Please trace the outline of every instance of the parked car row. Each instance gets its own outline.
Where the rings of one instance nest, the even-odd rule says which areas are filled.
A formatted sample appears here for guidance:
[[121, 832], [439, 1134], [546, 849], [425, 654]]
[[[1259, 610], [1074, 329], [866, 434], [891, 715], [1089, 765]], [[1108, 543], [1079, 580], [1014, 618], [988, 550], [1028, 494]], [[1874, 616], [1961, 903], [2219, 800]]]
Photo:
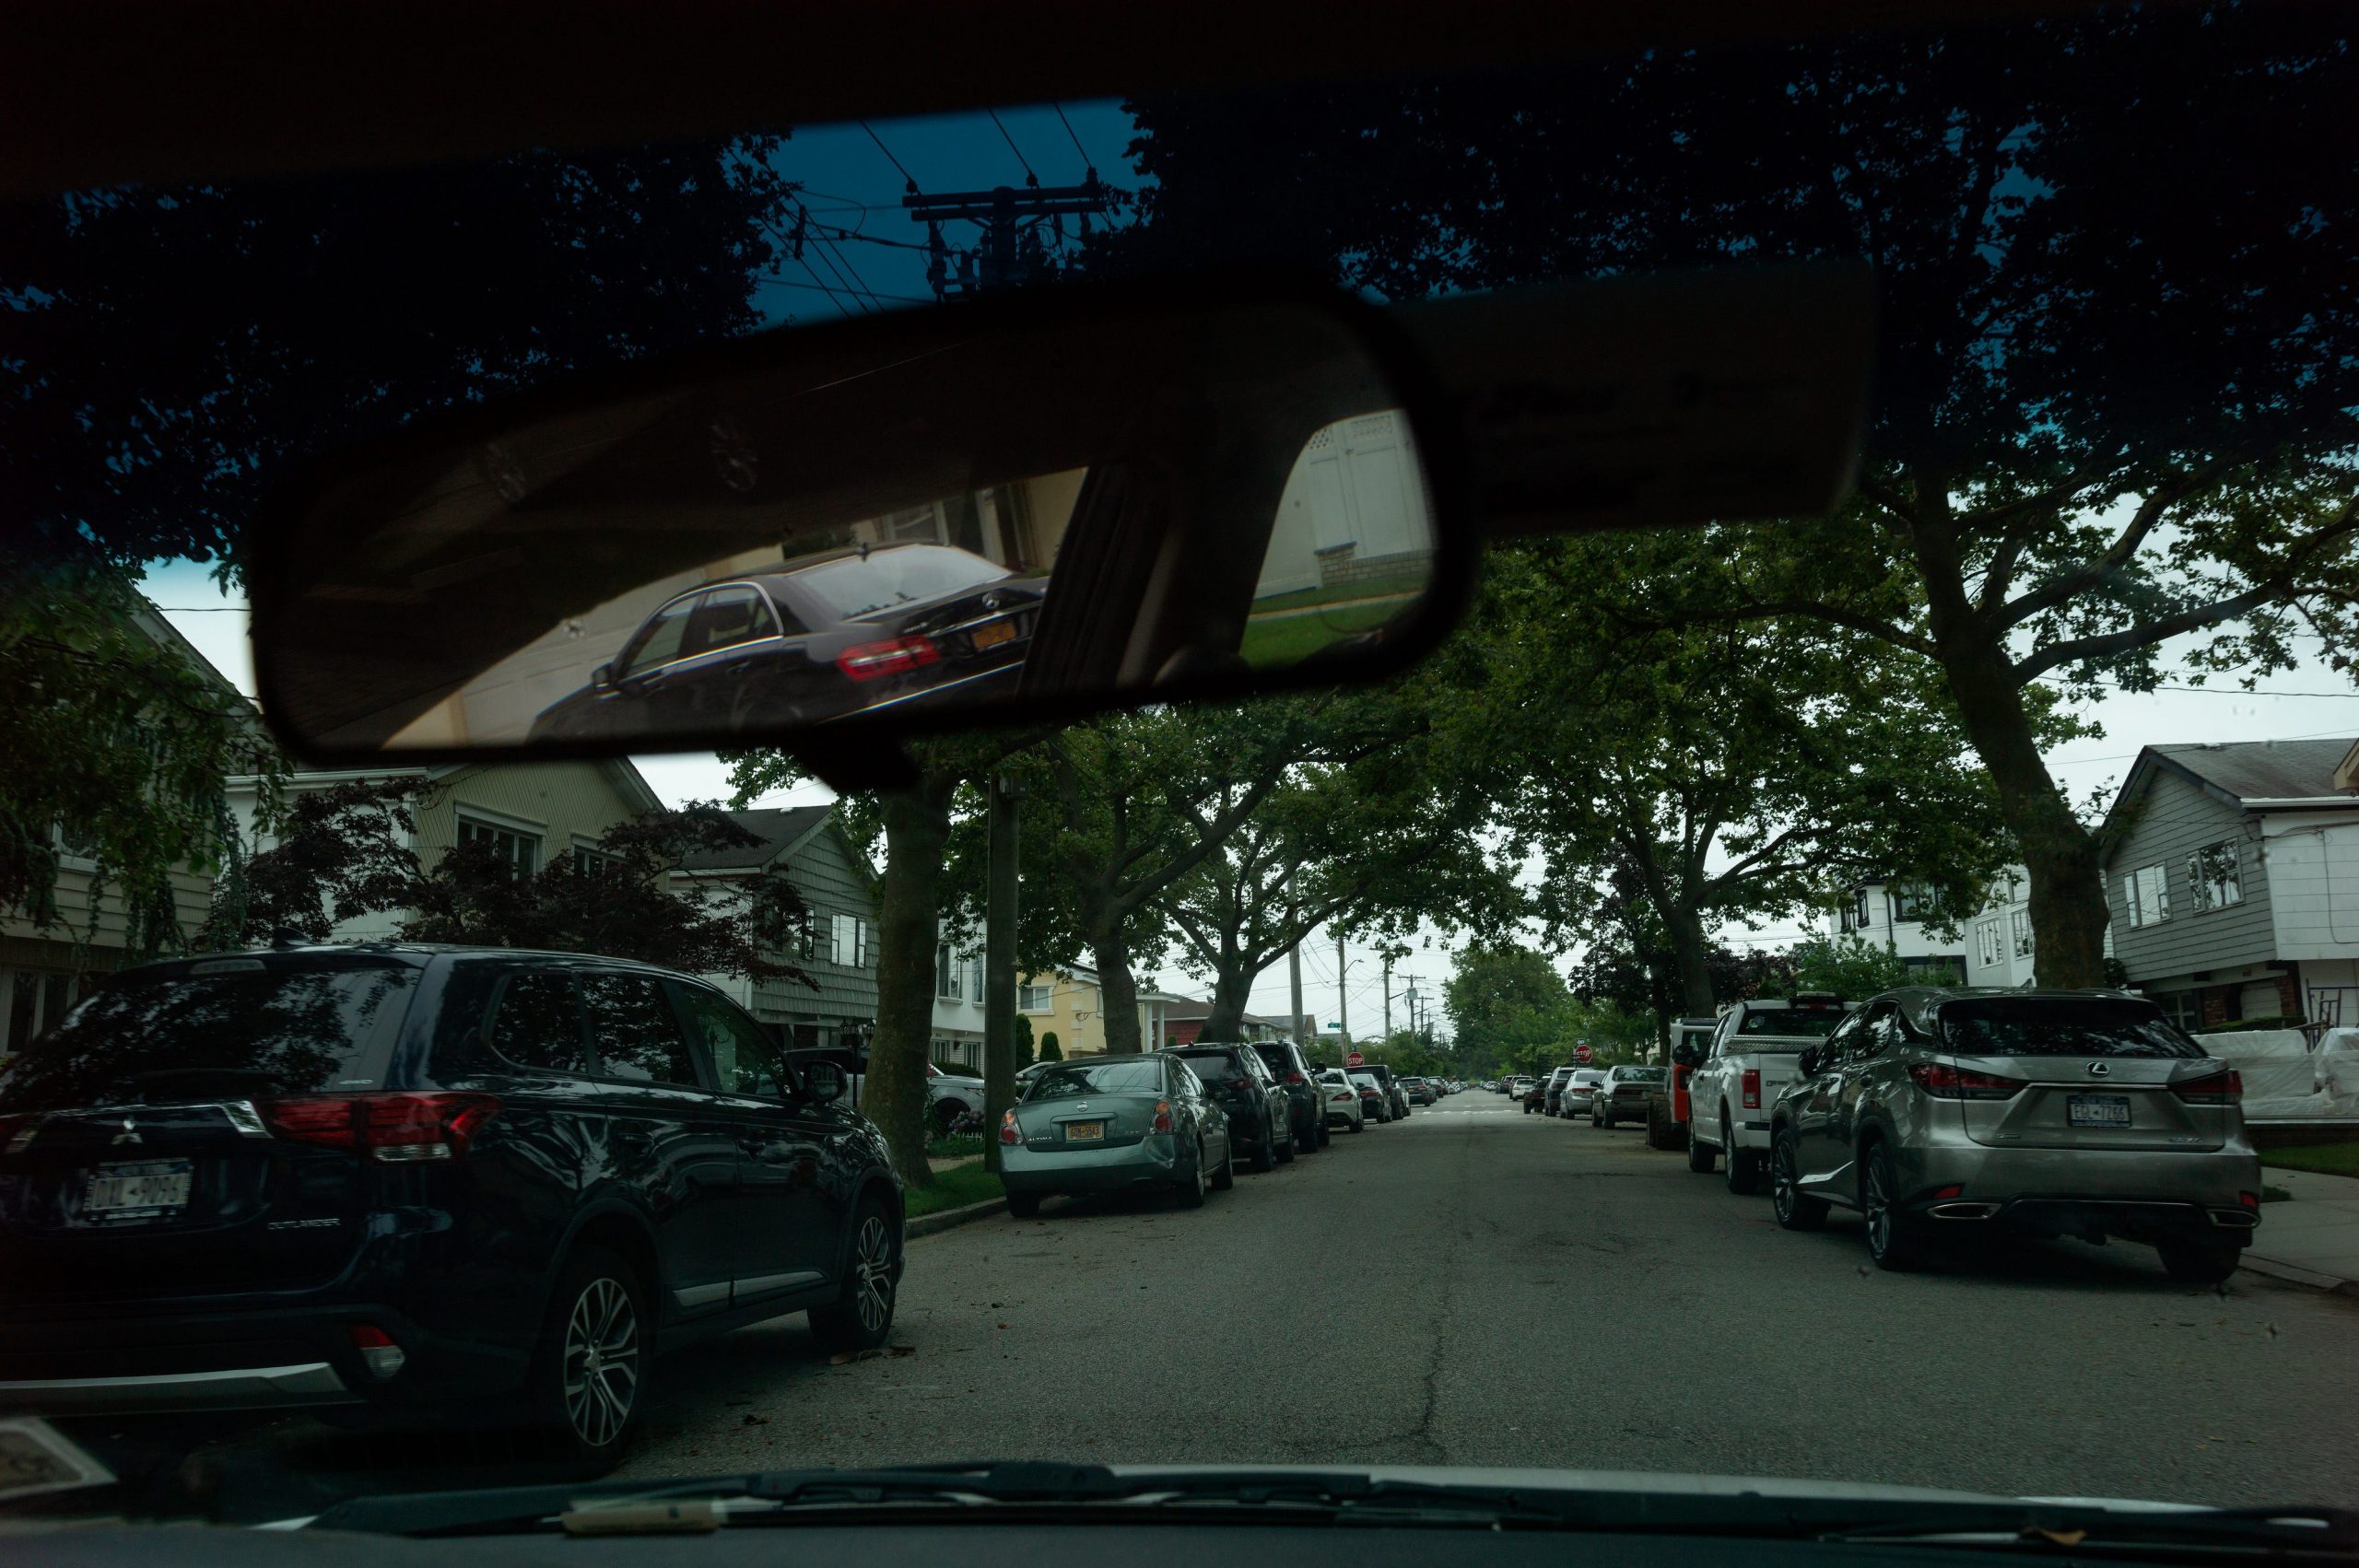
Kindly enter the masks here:
[[1689, 1167], [1708, 1174], [1719, 1163], [1731, 1193], [1754, 1193], [1766, 1164], [1775, 1217], [1786, 1230], [1816, 1230], [1836, 1207], [1860, 1211], [1870, 1256], [1880, 1268], [1905, 1269], [1921, 1260], [1935, 1237], [1992, 1231], [2151, 1245], [2174, 1280], [2213, 1284], [2232, 1274], [2260, 1220], [2261, 1165], [2243, 1123], [2240, 1076], [2143, 998], [2115, 990], [1914, 987], [1885, 992], [1852, 1008], [1831, 997], [1739, 1002], [1723, 1012], [1708, 1045], [1680, 1044], [1678, 1060], [1693, 1068]]
[[1644, 1125], [1649, 1096], [1661, 1091], [1666, 1077], [1666, 1068], [1638, 1064], [1600, 1067], [1566, 1064], [1542, 1079], [1518, 1078], [1502, 1082], [1502, 1091], [1521, 1102], [1524, 1111], [1568, 1119], [1586, 1118], [1595, 1128], [1609, 1129], [1626, 1124]]

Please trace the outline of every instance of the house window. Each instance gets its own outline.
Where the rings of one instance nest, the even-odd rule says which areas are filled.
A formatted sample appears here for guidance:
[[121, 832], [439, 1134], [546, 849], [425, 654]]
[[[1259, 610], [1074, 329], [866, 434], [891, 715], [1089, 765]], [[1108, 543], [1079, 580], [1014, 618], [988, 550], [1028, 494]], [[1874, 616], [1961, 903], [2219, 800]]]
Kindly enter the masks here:
[[620, 864], [618, 857], [600, 848], [594, 840], [575, 836], [571, 847], [571, 868], [576, 874], [585, 876], [602, 875]]
[[1871, 929], [1871, 896], [1868, 889], [1861, 888], [1855, 891], [1842, 909], [1840, 916], [1840, 930], [1846, 933]]
[[2001, 937], [1999, 922], [1995, 919], [1979, 921], [1976, 927], [1978, 965], [1986, 967], [1996, 965], [2001, 957]]
[[1891, 918], [1895, 924], [1924, 919], [1929, 912], [1929, 901], [1921, 888], [1899, 887], [1887, 892]]
[[463, 845], [479, 843], [487, 847], [495, 858], [508, 865], [515, 874], [528, 875], [537, 872], [541, 864], [542, 837], [462, 814], [457, 823], [457, 841]]
[[2140, 869], [2123, 877], [2123, 891], [2130, 925], [2133, 929], [2162, 923], [2169, 919], [2165, 868], [2158, 864]]
[[831, 962], [849, 967], [864, 967], [870, 961], [869, 930], [866, 923], [854, 915], [838, 914], [832, 917], [830, 955]]
[[2033, 953], [2034, 945], [2033, 927], [2027, 909], [2017, 909], [2012, 915], [2012, 932], [2014, 956], [2028, 957]]
[[1904, 971], [1910, 984], [1937, 985], [1965, 984], [1966, 977], [1963, 957], [1955, 955], [1931, 955], [1902, 959]]
[[1051, 986], [1048, 984], [1027, 984], [1019, 986], [1019, 1011], [1029, 1013], [1045, 1013], [1050, 1011]]
[[2199, 911], [2217, 910], [2242, 903], [2237, 847], [2235, 840], [2224, 840], [2199, 849], [2189, 858], [2189, 877], [2194, 908]]
[[937, 945], [937, 996], [956, 1000], [964, 995], [965, 965], [947, 943]]

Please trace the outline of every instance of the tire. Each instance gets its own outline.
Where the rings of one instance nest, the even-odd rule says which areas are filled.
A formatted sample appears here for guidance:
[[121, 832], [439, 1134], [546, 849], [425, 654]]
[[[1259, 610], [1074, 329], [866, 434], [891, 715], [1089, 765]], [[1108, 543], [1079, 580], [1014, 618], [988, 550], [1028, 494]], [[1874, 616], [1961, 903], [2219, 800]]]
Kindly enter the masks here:
[[1348, 1129], [1352, 1134], [1356, 1135], [1365, 1130], [1365, 1117], [1361, 1118], [1355, 1119], [1347, 1124]]
[[885, 1199], [873, 1193], [861, 1199], [853, 1212], [847, 1273], [839, 1301], [809, 1310], [811, 1331], [822, 1349], [833, 1353], [882, 1347], [889, 1337], [898, 1303], [898, 1285], [903, 1266], [901, 1229]]
[[1262, 1130], [1263, 1135], [1252, 1151], [1250, 1159], [1250, 1168], [1257, 1173], [1267, 1173], [1276, 1165], [1274, 1126], [1266, 1117]]
[[1273, 1151], [1276, 1164], [1290, 1164], [1295, 1160], [1297, 1149], [1290, 1119], [1285, 1136], [1278, 1136], [1273, 1128]]
[[1317, 1126], [1317, 1146], [1323, 1149], [1331, 1145], [1332, 1141], [1332, 1130], [1322, 1115]]
[[1691, 1124], [1687, 1150], [1687, 1164], [1692, 1173], [1708, 1174], [1713, 1170], [1717, 1151], [1696, 1137]]
[[2190, 1285], [2218, 1285], [2231, 1277], [2240, 1264], [2241, 1247], [2193, 1240], [2175, 1239], [2157, 1243], [2157, 1252], [2165, 1270], [2174, 1281]]
[[1224, 1137], [1224, 1157], [1222, 1166], [1211, 1174], [1211, 1187], [1216, 1190], [1228, 1190], [1234, 1188], [1235, 1180], [1234, 1151], [1233, 1139]]
[[1196, 1155], [1190, 1177], [1173, 1190], [1178, 1207], [1187, 1210], [1197, 1210], [1204, 1207], [1209, 1186], [1203, 1148], [1201, 1141], [1197, 1143]]
[[1317, 1132], [1306, 1127], [1295, 1132], [1294, 1141], [1297, 1153], [1315, 1153], [1320, 1146], [1320, 1141]]
[[1724, 1115], [1721, 1126], [1726, 1186], [1731, 1194], [1749, 1197], [1759, 1188], [1759, 1160], [1755, 1152], [1739, 1147], [1734, 1139], [1732, 1127]]
[[1032, 1219], [1039, 1214], [1042, 1200], [1041, 1194], [1012, 1191], [1007, 1194], [1007, 1211], [1012, 1218], [1019, 1220]]
[[1672, 1120], [1667, 1095], [1649, 1096], [1646, 1137], [1647, 1146], [1652, 1149], [1668, 1152], [1679, 1150], [1689, 1145], [1684, 1125]]
[[1915, 1268], [1921, 1258], [1921, 1239], [1917, 1221], [1898, 1207], [1896, 1170], [1886, 1147], [1880, 1141], [1871, 1145], [1860, 1162], [1860, 1206], [1866, 1222], [1865, 1232], [1872, 1258], [1880, 1269], [1901, 1272]]
[[646, 1401], [647, 1371], [653, 1349], [645, 1285], [630, 1264], [616, 1253], [595, 1246], [578, 1248], [560, 1270], [530, 1373], [529, 1398], [534, 1422], [573, 1464], [597, 1474], [612, 1469], [627, 1452]]
[[1595, 1125], [1604, 1129], [1613, 1130], [1617, 1125], [1613, 1109], [1609, 1106], [1602, 1112], [1593, 1113], [1592, 1120]]
[[1773, 1137], [1770, 1178], [1773, 1211], [1780, 1226], [1790, 1231], [1814, 1231], [1824, 1227], [1830, 1209], [1827, 1201], [1802, 1194], [1799, 1188], [1799, 1158], [1796, 1140], [1790, 1129], [1781, 1129]]

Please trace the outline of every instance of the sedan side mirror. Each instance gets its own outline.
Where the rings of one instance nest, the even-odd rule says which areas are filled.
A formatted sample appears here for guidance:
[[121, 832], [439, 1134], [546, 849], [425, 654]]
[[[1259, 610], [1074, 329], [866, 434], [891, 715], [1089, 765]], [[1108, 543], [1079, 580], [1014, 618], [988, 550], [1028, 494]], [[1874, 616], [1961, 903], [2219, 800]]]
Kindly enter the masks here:
[[1802, 1075], [1806, 1078], [1814, 1076], [1819, 1072], [1821, 1053], [1819, 1047], [1813, 1047], [1804, 1048], [1799, 1055], [1798, 1063]]
[[1700, 1066], [1704, 1059], [1702, 1048], [1692, 1043], [1683, 1043], [1673, 1047], [1671, 1059], [1677, 1065], [1692, 1068]]
[[822, 1104], [830, 1103], [841, 1097], [847, 1086], [839, 1069], [832, 1062], [820, 1060], [810, 1063], [804, 1070], [804, 1082], [806, 1093], [815, 1100]]
[[590, 683], [592, 690], [602, 693], [613, 690], [612, 664], [601, 664], [591, 673]]

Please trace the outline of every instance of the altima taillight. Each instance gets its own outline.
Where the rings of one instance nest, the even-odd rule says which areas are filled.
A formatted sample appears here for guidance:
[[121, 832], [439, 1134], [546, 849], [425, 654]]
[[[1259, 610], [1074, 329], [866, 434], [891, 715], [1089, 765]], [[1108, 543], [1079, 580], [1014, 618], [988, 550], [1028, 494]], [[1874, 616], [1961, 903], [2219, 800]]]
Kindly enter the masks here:
[[999, 1142], [1003, 1145], [1014, 1145], [1022, 1142], [1022, 1134], [1013, 1109], [1004, 1111], [999, 1131]]
[[301, 1097], [264, 1103], [259, 1110], [274, 1133], [282, 1140], [367, 1153], [369, 1158], [384, 1163], [411, 1163], [449, 1160], [465, 1154], [475, 1135], [500, 1110], [500, 1100], [487, 1094], [452, 1093], [384, 1093]]
[[1170, 1103], [1167, 1100], [1161, 1100], [1156, 1103], [1151, 1129], [1152, 1132], [1159, 1134], [1169, 1134], [1175, 1129]]
[[939, 661], [940, 650], [930, 638], [921, 636], [910, 636], [856, 645], [843, 649], [836, 658], [839, 669], [852, 680], [863, 681], [902, 673]]
[[1761, 1102], [1761, 1080], [1759, 1070], [1745, 1070], [1741, 1076], [1742, 1102], [1744, 1108], [1759, 1108]]
[[1997, 1101], [2013, 1098], [2024, 1086], [2022, 1082], [1989, 1073], [1959, 1068], [1948, 1063], [1915, 1063], [1907, 1069], [1908, 1074], [1925, 1093], [1935, 1097], [1947, 1099]]
[[2239, 1103], [2242, 1091], [2241, 1076], [2237, 1070], [2230, 1069], [2224, 1071], [2173, 1085], [2173, 1093], [2188, 1104], [2220, 1106]]

